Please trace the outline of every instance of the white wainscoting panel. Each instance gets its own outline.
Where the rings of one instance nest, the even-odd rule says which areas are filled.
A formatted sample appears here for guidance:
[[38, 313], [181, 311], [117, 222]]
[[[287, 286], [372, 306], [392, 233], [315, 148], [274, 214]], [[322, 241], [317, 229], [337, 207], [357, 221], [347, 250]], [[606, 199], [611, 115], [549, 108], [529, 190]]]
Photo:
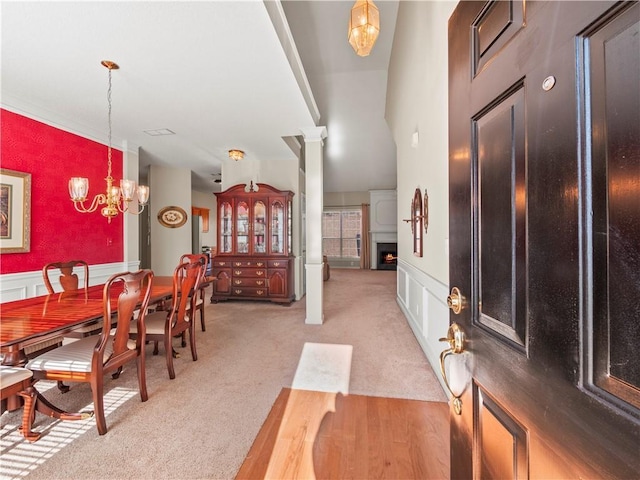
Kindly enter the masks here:
[[[47, 292], [43, 279], [42, 271], [34, 271], [0, 275], [0, 303], [24, 299], [46, 294]], [[125, 271], [134, 271], [138, 269], [139, 261], [125, 263], [123, 262], [93, 265], [89, 265], [89, 285], [93, 285], [105, 283], [108, 278], [113, 274]], [[80, 284], [84, 283], [84, 277], [82, 269], [76, 268], [75, 271], [79, 277]], [[56, 291], [62, 290], [55, 276], [52, 279], [52, 285]]]
[[397, 301], [425, 354], [446, 393], [446, 389], [440, 374], [439, 356], [441, 351], [448, 347], [447, 343], [439, 342], [439, 338], [445, 337], [449, 326], [449, 310], [446, 303], [446, 299], [449, 291], [448, 286], [404, 261], [398, 258], [397, 271]]
[[407, 303], [407, 297], [406, 299], [407, 291], [407, 274], [406, 270], [398, 269], [397, 270], [397, 293], [398, 301], [401, 305]]

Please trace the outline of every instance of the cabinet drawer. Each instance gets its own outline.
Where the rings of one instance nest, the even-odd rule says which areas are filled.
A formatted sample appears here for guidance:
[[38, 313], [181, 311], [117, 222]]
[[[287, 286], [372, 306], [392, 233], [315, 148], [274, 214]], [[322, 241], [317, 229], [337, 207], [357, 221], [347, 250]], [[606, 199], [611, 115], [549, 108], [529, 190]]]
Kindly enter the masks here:
[[243, 287], [256, 287], [267, 288], [267, 279], [263, 278], [255, 278], [237, 277], [233, 277], [232, 284], [233, 288], [242, 286]]
[[232, 267], [236, 268], [239, 267], [262, 268], [267, 267], [267, 262], [263, 260], [257, 260], [251, 259], [253, 260], [233, 260], [231, 263]]
[[231, 295], [234, 296], [254, 297], [258, 298], [263, 297], [268, 297], [268, 292], [267, 288], [247, 287], [239, 287], [233, 286], [231, 289]]
[[212, 269], [212, 275], [217, 278], [222, 274], [226, 277], [230, 277], [231, 275], [231, 268], [226, 268], [216, 267]]
[[286, 268], [290, 260], [286, 259], [277, 259], [275, 260], [269, 260], [268, 263], [268, 267], [271, 268]]
[[232, 264], [230, 260], [217, 260], [217, 259], [212, 262], [213, 267], [224, 267], [228, 268], [231, 267]]
[[232, 270], [232, 274], [234, 278], [241, 277], [249, 277], [266, 278], [267, 269], [263, 269], [253, 268], [247, 268], [233, 267]]

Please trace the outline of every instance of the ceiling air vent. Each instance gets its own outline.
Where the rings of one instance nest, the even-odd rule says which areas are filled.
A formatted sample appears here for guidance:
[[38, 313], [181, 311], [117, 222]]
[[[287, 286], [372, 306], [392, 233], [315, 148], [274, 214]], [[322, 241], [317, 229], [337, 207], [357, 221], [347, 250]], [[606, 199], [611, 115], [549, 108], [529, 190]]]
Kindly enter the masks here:
[[158, 136], [173, 135], [176, 133], [168, 129], [165, 128], [163, 129], [146, 130], [143, 132], [151, 136]]

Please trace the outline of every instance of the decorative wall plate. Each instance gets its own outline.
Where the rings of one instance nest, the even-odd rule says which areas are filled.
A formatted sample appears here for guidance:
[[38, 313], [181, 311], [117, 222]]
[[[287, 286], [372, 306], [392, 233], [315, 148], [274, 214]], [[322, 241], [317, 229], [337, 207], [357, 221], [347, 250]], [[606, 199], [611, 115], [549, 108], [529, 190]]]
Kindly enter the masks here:
[[160, 224], [168, 228], [178, 228], [185, 224], [187, 220], [187, 213], [181, 208], [177, 206], [168, 206], [161, 209], [158, 214], [158, 220]]

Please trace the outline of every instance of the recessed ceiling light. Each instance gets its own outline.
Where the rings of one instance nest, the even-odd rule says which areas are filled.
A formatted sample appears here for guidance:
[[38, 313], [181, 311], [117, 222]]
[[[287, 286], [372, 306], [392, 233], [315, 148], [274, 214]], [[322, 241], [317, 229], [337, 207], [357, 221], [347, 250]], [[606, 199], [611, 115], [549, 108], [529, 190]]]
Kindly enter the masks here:
[[146, 130], [143, 132], [151, 136], [156, 136], [173, 135], [176, 133], [166, 128], [164, 129]]
[[234, 161], [238, 161], [242, 159], [244, 157], [245, 153], [244, 151], [237, 149], [232, 149], [228, 151], [229, 157], [233, 159]]

